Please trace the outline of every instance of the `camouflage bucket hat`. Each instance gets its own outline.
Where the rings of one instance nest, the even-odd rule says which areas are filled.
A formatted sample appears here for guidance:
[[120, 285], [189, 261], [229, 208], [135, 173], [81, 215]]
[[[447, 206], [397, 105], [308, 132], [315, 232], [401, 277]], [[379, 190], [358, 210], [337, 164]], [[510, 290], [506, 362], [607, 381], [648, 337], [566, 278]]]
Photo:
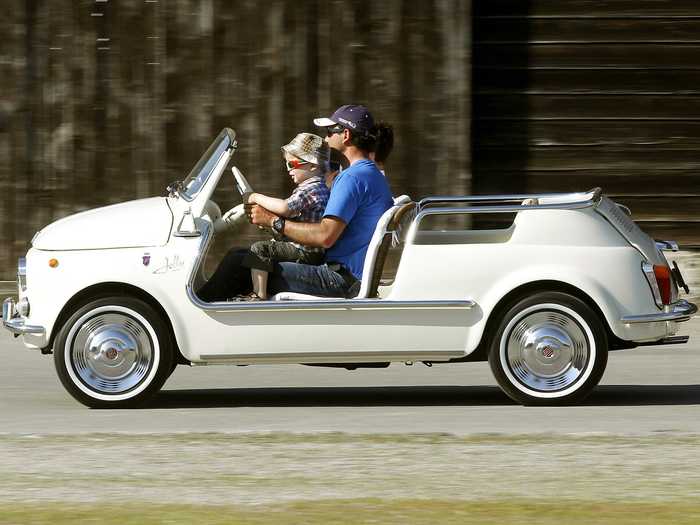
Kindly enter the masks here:
[[280, 149], [285, 152], [298, 158], [317, 165], [326, 165], [329, 160], [330, 152], [329, 147], [320, 136], [309, 133], [299, 133], [287, 144]]

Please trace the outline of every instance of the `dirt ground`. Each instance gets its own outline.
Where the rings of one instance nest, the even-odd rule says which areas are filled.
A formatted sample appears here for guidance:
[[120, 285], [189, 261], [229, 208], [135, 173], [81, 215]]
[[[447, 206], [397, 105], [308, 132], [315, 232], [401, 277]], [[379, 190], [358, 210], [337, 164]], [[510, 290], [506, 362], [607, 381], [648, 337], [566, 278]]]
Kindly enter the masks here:
[[414, 435], [351, 435], [332, 433], [324, 434], [257, 434], [251, 435], [195, 434], [156, 435], [10, 436], [0, 437], [0, 503], [34, 502], [89, 503], [114, 501], [115, 493], [128, 494], [129, 501], [206, 505], [264, 505], [298, 501], [372, 498], [386, 500], [420, 499], [458, 501], [525, 500], [544, 503], [552, 499], [598, 502], [679, 502], [700, 499], [700, 436], [663, 435], [643, 437], [621, 437], [583, 434], [509, 436], [487, 435], [464, 437], [436, 434]]

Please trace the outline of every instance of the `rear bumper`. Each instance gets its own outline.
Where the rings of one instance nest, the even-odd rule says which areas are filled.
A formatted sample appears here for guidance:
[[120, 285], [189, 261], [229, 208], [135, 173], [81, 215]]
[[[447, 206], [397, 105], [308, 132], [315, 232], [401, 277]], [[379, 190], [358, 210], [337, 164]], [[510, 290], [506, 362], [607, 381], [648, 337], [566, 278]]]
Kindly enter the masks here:
[[33, 335], [43, 337], [46, 332], [45, 327], [26, 324], [26, 319], [20, 316], [17, 310], [15, 302], [13, 298], [7, 298], [3, 301], [2, 312], [2, 323], [5, 328], [17, 336], [20, 335]]
[[621, 318], [622, 323], [628, 324], [662, 322], [678, 322], [687, 321], [698, 311], [698, 307], [694, 304], [684, 300], [680, 300], [672, 305], [667, 306], [663, 311], [657, 313], [626, 316]]

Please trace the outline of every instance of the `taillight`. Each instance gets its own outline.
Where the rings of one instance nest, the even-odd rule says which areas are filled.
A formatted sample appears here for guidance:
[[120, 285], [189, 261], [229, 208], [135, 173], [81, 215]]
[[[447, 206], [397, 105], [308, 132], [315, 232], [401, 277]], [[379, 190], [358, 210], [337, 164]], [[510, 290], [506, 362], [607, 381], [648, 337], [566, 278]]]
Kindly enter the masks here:
[[671, 269], [666, 265], [654, 265], [646, 262], [642, 264], [642, 269], [651, 289], [656, 304], [660, 309], [665, 305], [671, 304], [672, 298], [672, 292]]
[[671, 269], [667, 266], [654, 265], [653, 268], [658, 287], [660, 292], [662, 304], [665, 305], [671, 304]]

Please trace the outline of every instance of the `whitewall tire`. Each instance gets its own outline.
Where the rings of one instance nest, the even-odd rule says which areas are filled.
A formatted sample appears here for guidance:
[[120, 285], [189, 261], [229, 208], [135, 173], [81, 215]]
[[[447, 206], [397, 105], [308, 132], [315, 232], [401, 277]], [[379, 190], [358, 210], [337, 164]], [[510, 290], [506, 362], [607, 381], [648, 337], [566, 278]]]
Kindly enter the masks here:
[[526, 405], [549, 404], [570, 404], [584, 399], [599, 382], [607, 364], [607, 337], [603, 322], [595, 311], [583, 301], [576, 297], [562, 292], [541, 292], [520, 300], [509, 307], [500, 321], [493, 337], [489, 353], [489, 363], [496, 379], [505, 393], [514, 400]]
[[174, 368], [174, 347], [169, 328], [159, 314], [148, 304], [133, 297], [108, 297], [94, 300], [77, 309], [60, 329], [54, 344], [54, 360], [58, 375], [63, 385], [72, 396], [82, 403], [92, 408], [129, 407], [142, 403], [159, 390]]

